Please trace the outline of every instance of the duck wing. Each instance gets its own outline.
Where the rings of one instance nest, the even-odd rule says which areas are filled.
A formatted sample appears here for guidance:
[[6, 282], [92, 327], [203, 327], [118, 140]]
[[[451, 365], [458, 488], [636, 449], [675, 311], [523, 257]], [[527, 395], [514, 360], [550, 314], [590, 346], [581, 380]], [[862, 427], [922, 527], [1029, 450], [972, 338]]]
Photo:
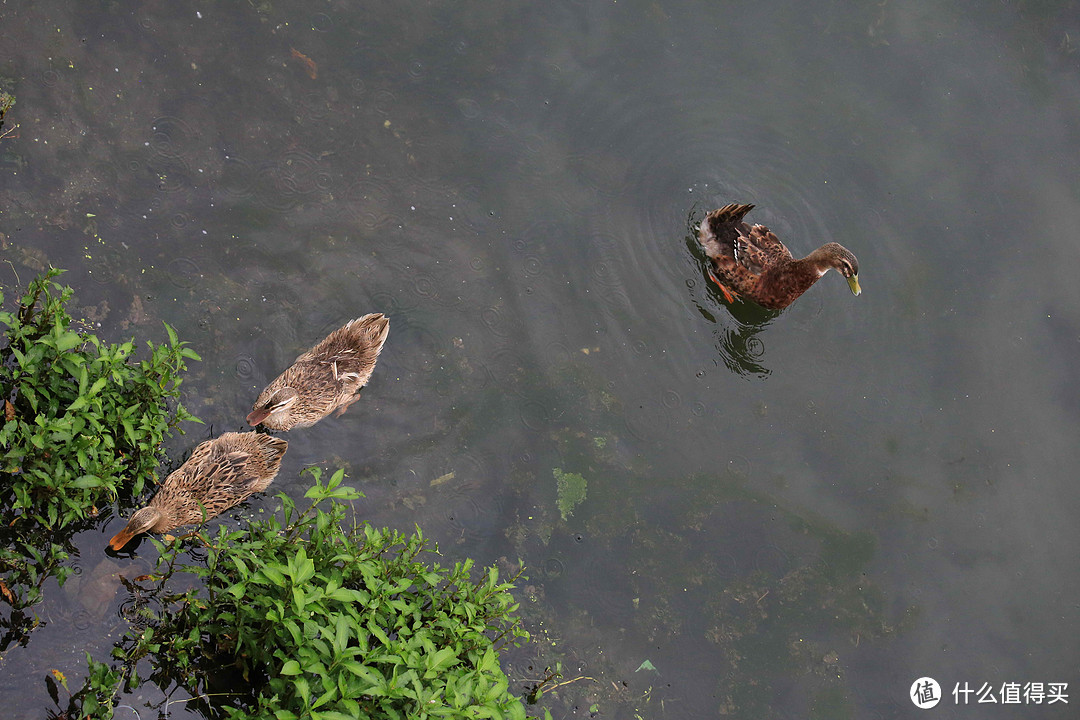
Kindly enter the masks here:
[[371, 375], [387, 337], [389, 329], [389, 319], [380, 313], [372, 313], [351, 321], [343, 327], [335, 331], [308, 352], [301, 356], [298, 361], [318, 364], [329, 370], [335, 381], [354, 382], [362, 386]]
[[761, 275], [765, 269], [776, 266], [792, 259], [791, 254], [778, 237], [763, 225], [756, 225], [752, 226], [742, 223], [740, 229], [740, 233], [733, 243], [733, 250], [734, 260], [755, 275]]
[[722, 265], [733, 264], [736, 259], [736, 243], [743, 234], [743, 217], [755, 207], [751, 204], [729, 204], [708, 214], [699, 227], [698, 238], [709, 258]]

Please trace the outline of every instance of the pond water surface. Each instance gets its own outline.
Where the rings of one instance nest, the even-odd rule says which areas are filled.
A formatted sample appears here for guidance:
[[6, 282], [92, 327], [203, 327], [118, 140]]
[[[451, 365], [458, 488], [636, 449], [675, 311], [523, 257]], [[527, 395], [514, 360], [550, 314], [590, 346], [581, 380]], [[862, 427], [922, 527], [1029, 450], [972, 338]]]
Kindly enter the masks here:
[[[543, 700], [555, 717], [908, 718], [917, 712], [908, 695], [914, 679], [931, 675], [943, 686], [937, 717], [1066, 718], [1080, 700], [1078, 529], [1080, 267], [1080, 16], [1072, 2], [718, 2], [70, 3], [53, 1], [0, 3], [0, 87], [17, 96], [0, 141], [0, 224], [5, 292], [47, 264], [67, 268], [79, 310], [108, 339], [163, 339], [165, 320], [202, 355], [184, 382], [184, 404], [205, 421], [169, 448], [179, 455], [212, 432], [240, 429], [258, 391], [301, 351], [349, 319], [376, 310], [392, 318], [388, 343], [364, 398], [341, 417], [295, 432], [275, 489], [301, 495], [303, 466], [343, 467], [366, 495], [355, 511], [372, 524], [424, 529], [447, 559], [526, 566], [521, 610], [537, 642], [505, 658], [515, 688], [525, 690], [559, 659], [571, 683]], [[50, 706], [43, 678], [53, 667], [79, 680], [88, 650], [106, 660], [127, 593], [99, 578], [153, 562], [148, 542], [131, 556], [107, 560], [102, 548], [124, 521], [116, 516], [78, 537], [80, 576], [38, 608], [49, 624], [0, 658], [5, 717], [40, 718]], [[729, 201], [758, 204], [749, 219], [769, 225], [797, 255], [838, 240], [859, 256], [863, 294], [857, 298], [831, 273], [780, 316], [726, 306], [709, 282], [689, 224]], [[956, 705], [954, 687], [1069, 682], [1070, 704]], [[568, 472], [584, 479], [587, 497], [563, 517], [555, 477]], [[162, 698], [149, 684], [126, 702], [142, 709]], [[275, 509], [269, 494], [252, 499], [246, 513]], [[169, 718], [198, 717], [174, 703]]]

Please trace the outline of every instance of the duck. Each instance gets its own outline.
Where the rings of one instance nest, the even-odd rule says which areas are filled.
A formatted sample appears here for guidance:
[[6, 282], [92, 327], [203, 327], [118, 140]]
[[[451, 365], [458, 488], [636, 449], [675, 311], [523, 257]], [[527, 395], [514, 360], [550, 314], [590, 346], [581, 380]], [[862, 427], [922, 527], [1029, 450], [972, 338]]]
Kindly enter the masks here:
[[339, 416], [359, 398], [359, 392], [369, 381], [389, 332], [389, 319], [380, 313], [372, 313], [353, 320], [333, 332], [311, 349], [297, 357], [294, 363], [269, 384], [258, 397], [246, 422], [253, 427], [261, 425], [268, 430], [283, 431], [311, 426], [336, 410]]
[[200, 443], [185, 463], [168, 476], [150, 502], [132, 515], [123, 530], [111, 538], [109, 545], [115, 550], [120, 550], [135, 536], [146, 532], [162, 533], [180, 526], [205, 522], [236, 505], [255, 493], [265, 490], [277, 474], [288, 444], [286, 440], [262, 433], [248, 432], [226, 432], [217, 438]]
[[770, 310], [785, 309], [831, 269], [835, 269], [845, 278], [852, 293], [857, 296], [862, 293], [858, 278], [859, 264], [853, 253], [835, 241], [826, 243], [802, 259], [796, 259], [775, 234], [762, 224], [749, 225], [742, 220], [756, 205], [750, 204], [729, 204], [708, 214], [698, 228], [698, 239], [710, 261], [710, 279], [719, 286], [729, 303], [740, 296]]

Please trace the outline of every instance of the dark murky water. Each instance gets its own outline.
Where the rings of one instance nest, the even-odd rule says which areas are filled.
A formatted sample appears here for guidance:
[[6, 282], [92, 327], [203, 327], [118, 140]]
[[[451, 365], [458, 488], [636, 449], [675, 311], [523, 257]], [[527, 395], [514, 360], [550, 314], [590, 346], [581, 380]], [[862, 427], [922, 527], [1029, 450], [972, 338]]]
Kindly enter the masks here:
[[[950, 693], [956, 683], [1065, 682], [1078, 691], [1077, 487], [1080, 185], [1080, 18], [1068, 3], [586, 3], [157, 3], [4, 2], [0, 7], [0, 86], [18, 97], [0, 142], [0, 215], [6, 288], [48, 263], [67, 268], [82, 310], [109, 337], [162, 338], [166, 320], [203, 355], [185, 382], [185, 403], [217, 432], [239, 428], [258, 390], [304, 348], [350, 318], [375, 310], [391, 316], [391, 337], [364, 399], [344, 416], [295, 433], [276, 488], [300, 494], [299, 469], [313, 463], [344, 467], [366, 494], [356, 511], [373, 524], [424, 528], [449, 559], [524, 560], [530, 575], [521, 606], [540, 642], [508, 659], [520, 688], [558, 657], [575, 678], [550, 705], [557, 716], [650, 717], [910, 717], [909, 684], [924, 674], [939, 679], [955, 717], [1069, 718], [1071, 705], [956, 708]], [[797, 254], [839, 240], [859, 255], [864, 293], [857, 299], [831, 274], [782, 316], [731, 315], [708, 285], [687, 221], [734, 200], [759, 204], [750, 219], [770, 225]], [[123, 623], [102, 549], [121, 519], [79, 537], [82, 590], [54, 590], [39, 612], [50, 624], [0, 660], [0, 691], [23, 718], [42, 717], [50, 668], [81, 678], [84, 648], [103, 658]], [[584, 477], [588, 496], [564, 521], [557, 504], [555, 470]], [[174, 450], [193, 445], [206, 431], [196, 427]], [[131, 704], [158, 698], [146, 687]], [[276, 505], [263, 496], [247, 512]]]

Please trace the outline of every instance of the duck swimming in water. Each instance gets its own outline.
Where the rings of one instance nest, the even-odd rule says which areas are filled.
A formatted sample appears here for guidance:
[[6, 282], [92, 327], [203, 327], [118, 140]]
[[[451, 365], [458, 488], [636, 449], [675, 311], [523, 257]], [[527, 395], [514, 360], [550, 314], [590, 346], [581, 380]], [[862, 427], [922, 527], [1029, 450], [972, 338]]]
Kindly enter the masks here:
[[148, 505], [135, 512], [123, 530], [108, 542], [114, 550], [120, 550], [136, 535], [147, 532], [161, 533], [183, 525], [199, 523], [212, 518], [241, 502], [252, 494], [265, 490], [279, 471], [281, 460], [288, 446], [286, 440], [255, 432], [237, 433], [230, 432], [200, 444], [182, 466], [168, 476]]
[[380, 313], [373, 313], [351, 321], [295, 359], [295, 363], [263, 389], [246, 421], [253, 427], [261, 424], [268, 429], [282, 431], [310, 426], [337, 409], [338, 416], [359, 399], [359, 393], [371, 376], [389, 331], [389, 319]]
[[763, 225], [750, 226], [742, 220], [755, 206], [751, 204], [729, 204], [708, 214], [699, 226], [698, 239], [710, 260], [710, 277], [720, 288], [730, 303], [739, 295], [769, 309], [779, 310], [787, 307], [829, 270], [836, 269], [846, 280], [854, 296], [861, 293], [858, 277], [859, 264], [854, 255], [840, 244], [833, 242], [825, 244], [802, 259], [795, 259], [776, 235]]

